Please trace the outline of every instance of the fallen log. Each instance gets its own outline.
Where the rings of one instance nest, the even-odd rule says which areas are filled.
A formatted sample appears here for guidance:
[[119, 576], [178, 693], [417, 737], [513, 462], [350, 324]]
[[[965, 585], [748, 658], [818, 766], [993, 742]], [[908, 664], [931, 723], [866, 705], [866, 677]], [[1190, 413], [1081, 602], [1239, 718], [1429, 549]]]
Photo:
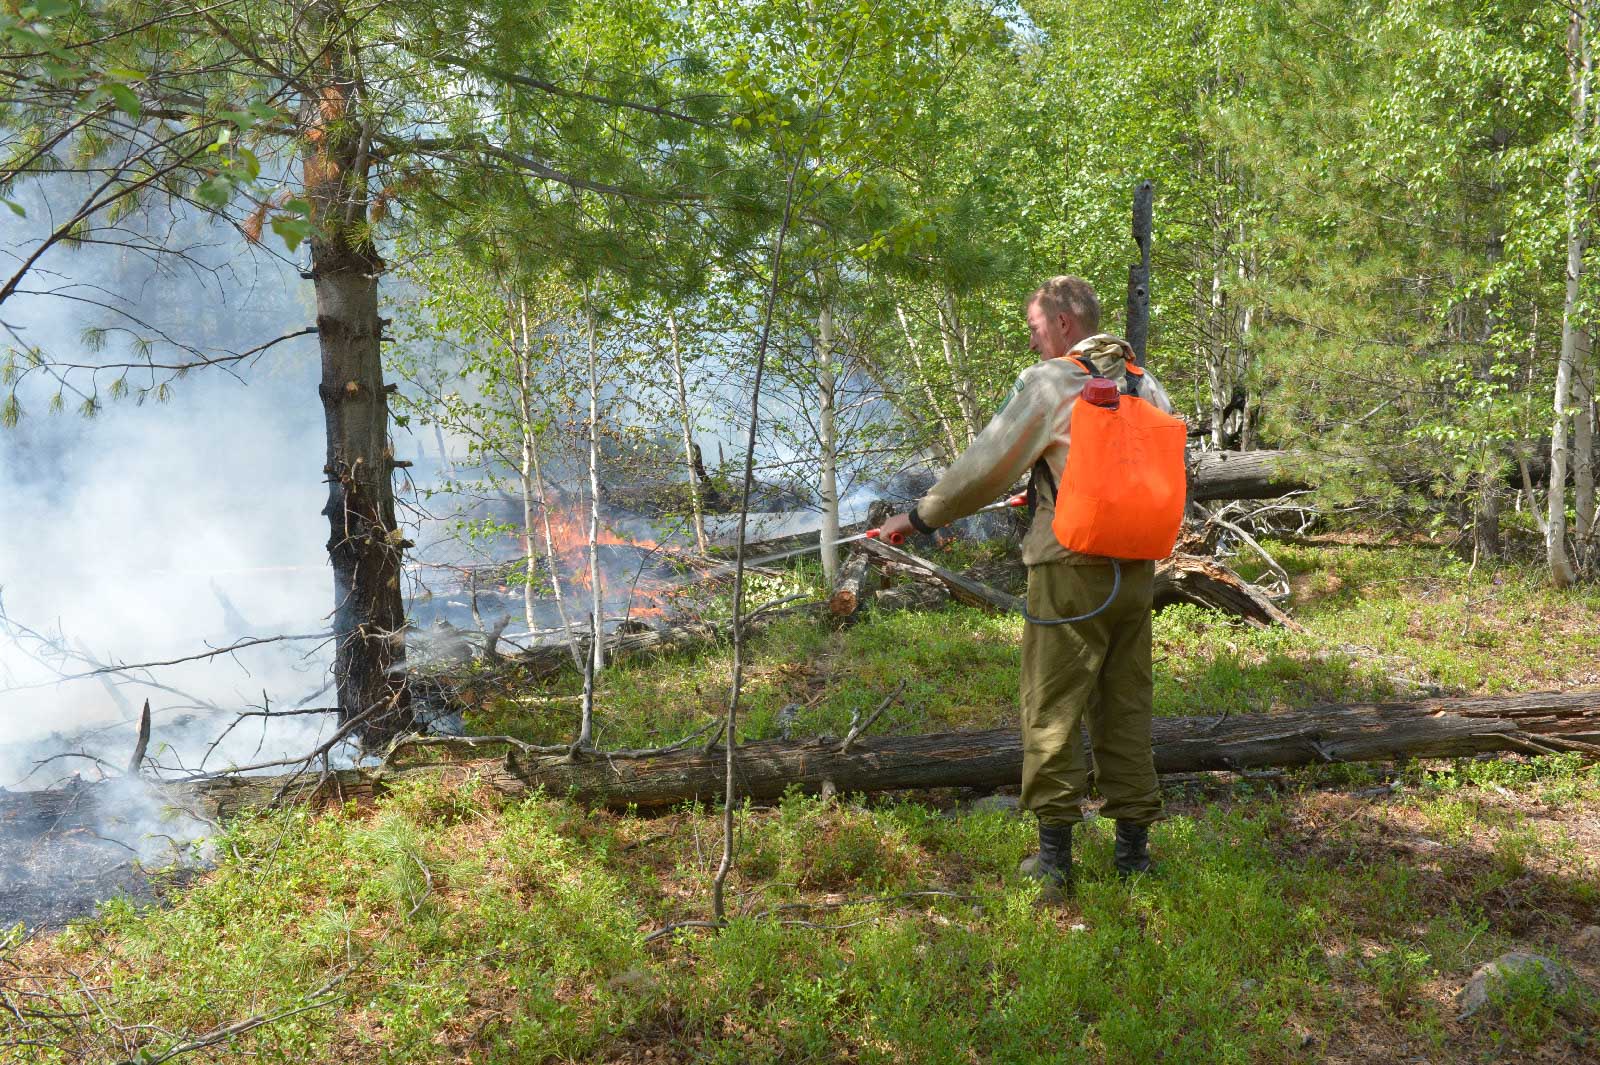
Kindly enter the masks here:
[[853, 552], [842, 566], [828, 603], [829, 611], [835, 618], [847, 618], [856, 614], [873, 598], [878, 582], [877, 572], [871, 564], [870, 556], [863, 552]]
[[863, 552], [889, 563], [897, 564], [903, 573], [905, 567], [918, 571], [946, 586], [955, 599], [966, 604], [1004, 612], [1021, 613], [1024, 603], [1020, 598], [947, 569], [902, 549], [894, 547], [877, 540], [864, 540], [860, 542]]
[[1195, 555], [1175, 554], [1157, 565], [1153, 588], [1153, 599], [1155, 608], [1186, 602], [1203, 606], [1240, 618], [1257, 627], [1281, 626], [1297, 630], [1301, 627], [1258, 589], [1246, 582], [1230, 569], [1214, 560]]
[[1313, 487], [1305, 472], [1309, 464], [1309, 455], [1292, 451], [1263, 450], [1259, 451], [1198, 451], [1191, 454], [1189, 499], [1196, 502], [1226, 499], [1271, 499]]
[[[605, 639], [607, 661], [618, 661], [701, 648], [731, 640], [731, 623], [682, 620], [653, 627], [609, 634]], [[574, 656], [568, 643], [536, 644], [517, 655], [515, 660], [528, 676], [535, 679], [551, 676], [565, 669], [575, 669]], [[756, 633], [782, 617], [816, 613], [823, 604], [809, 603], [751, 615], [745, 622], [745, 633]], [[586, 660], [590, 643], [590, 633], [584, 631], [573, 633], [579, 645], [579, 660]]]
[[873, 606], [874, 612], [885, 613], [906, 610], [932, 610], [948, 604], [952, 598], [948, 589], [943, 585], [933, 581], [918, 579], [904, 582], [880, 591], [874, 597]]
[[[1600, 688], [1581, 691], [1327, 706], [1297, 711], [1220, 717], [1156, 718], [1153, 747], [1158, 772], [1176, 773], [1402, 759], [1463, 757], [1489, 752], [1542, 754], [1572, 751], [1600, 759]], [[514, 799], [541, 790], [617, 809], [658, 807], [693, 800], [716, 802], [722, 795], [724, 766], [722, 749], [695, 745], [642, 757], [623, 752], [580, 758], [522, 753], [510, 747], [504, 759], [339, 771], [322, 780], [308, 773], [294, 783], [283, 777], [228, 777], [160, 788], [166, 802], [216, 820], [282, 800], [296, 803], [337, 802], [374, 796], [396, 783], [430, 773], [472, 775], [484, 786]], [[794, 784], [810, 791], [867, 792], [948, 787], [997, 787], [1018, 781], [1023, 751], [1017, 730], [1005, 728], [978, 732], [859, 738], [846, 748], [835, 737], [796, 742], [776, 740], [748, 742], [739, 748], [739, 799], [772, 800]], [[93, 825], [101, 802], [126, 802], [109, 784], [69, 790], [0, 794], [0, 832]], [[433, 746], [448, 746], [451, 740], [432, 738]]]

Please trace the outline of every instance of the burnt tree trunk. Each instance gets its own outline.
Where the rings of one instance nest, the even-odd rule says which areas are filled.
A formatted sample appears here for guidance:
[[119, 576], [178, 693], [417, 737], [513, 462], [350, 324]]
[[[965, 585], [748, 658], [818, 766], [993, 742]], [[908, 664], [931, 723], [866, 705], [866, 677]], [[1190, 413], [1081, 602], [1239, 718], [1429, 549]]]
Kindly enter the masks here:
[[404, 613], [400, 580], [404, 543], [397, 528], [392, 484], [393, 456], [388, 437], [387, 391], [382, 376], [377, 280], [385, 268], [367, 227], [370, 127], [359, 117], [364, 105], [355, 58], [339, 4], [325, 0], [310, 9], [313, 36], [328, 43], [314, 71], [317, 93], [304, 101], [301, 118], [308, 145], [303, 160], [303, 179], [314, 225], [310, 243], [322, 372], [319, 390], [325, 413], [328, 545], [334, 581], [335, 678], [341, 722], [361, 720], [358, 731], [368, 744], [380, 744], [411, 727], [404, 681]]
[[1126, 313], [1126, 339], [1134, 350], [1137, 366], [1145, 366], [1149, 327], [1151, 240], [1153, 202], [1153, 187], [1150, 181], [1143, 180], [1136, 186], [1133, 197], [1132, 220], [1132, 235], [1140, 253], [1140, 262], [1129, 267]]

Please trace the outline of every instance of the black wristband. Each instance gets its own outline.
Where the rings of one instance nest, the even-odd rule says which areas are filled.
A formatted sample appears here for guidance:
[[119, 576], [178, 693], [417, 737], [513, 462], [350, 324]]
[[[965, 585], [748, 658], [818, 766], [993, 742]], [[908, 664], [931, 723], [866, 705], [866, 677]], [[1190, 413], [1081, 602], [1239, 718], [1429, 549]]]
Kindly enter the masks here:
[[908, 519], [913, 528], [923, 535], [933, 535], [936, 529], [928, 524], [918, 515], [915, 505], [908, 513]]

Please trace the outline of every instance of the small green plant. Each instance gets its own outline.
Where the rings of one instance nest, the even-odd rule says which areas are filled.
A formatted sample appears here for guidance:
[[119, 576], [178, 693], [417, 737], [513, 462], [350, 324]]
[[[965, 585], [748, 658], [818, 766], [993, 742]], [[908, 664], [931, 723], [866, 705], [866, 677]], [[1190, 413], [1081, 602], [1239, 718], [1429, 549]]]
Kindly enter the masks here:
[[1410, 1012], [1415, 1008], [1419, 989], [1430, 973], [1431, 955], [1425, 951], [1403, 944], [1393, 944], [1369, 958], [1366, 963], [1366, 970], [1380, 997], [1388, 1009], [1397, 1015]]
[[1551, 986], [1550, 977], [1538, 966], [1528, 966], [1506, 972], [1490, 984], [1489, 993], [1491, 1016], [1511, 1039], [1522, 1046], [1534, 1046], [1546, 1040], [1560, 1020], [1563, 1011], [1574, 1009], [1579, 1003], [1578, 991], [1569, 981], [1563, 981], [1559, 989]]

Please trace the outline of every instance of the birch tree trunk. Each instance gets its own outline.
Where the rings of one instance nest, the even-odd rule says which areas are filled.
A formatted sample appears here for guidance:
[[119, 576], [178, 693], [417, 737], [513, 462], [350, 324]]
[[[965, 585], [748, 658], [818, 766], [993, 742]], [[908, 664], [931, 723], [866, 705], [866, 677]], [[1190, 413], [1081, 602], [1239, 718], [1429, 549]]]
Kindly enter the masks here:
[[1227, 406], [1232, 395], [1227, 372], [1226, 340], [1222, 318], [1223, 304], [1222, 265], [1213, 239], [1213, 259], [1209, 297], [1206, 303], [1207, 314], [1205, 319], [1207, 334], [1206, 362], [1211, 406], [1211, 434], [1213, 447], [1219, 451], [1225, 447], [1224, 419]]
[[1568, 226], [1566, 282], [1561, 344], [1555, 385], [1546, 538], [1547, 559], [1553, 583], [1562, 588], [1576, 579], [1567, 555], [1566, 485], [1569, 469], [1569, 424], [1572, 389], [1582, 326], [1578, 319], [1583, 259], [1588, 233], [1584, 165], [1588, 136], [1592, 59], [1587, 27], [1591, 0], [1577, 0], [1569, 20], [1568, 63], [1572, 89], [1570, 164], [1565, 183], [1565, 204]]
[[382, 378], [381, 339], [377, 284], [385, 268], [367, 228], [370, 124], [353, 120], [364, 102], [357, 63], [338, 2], [320, 0], [307, 11], [307, 34], [321, 49], [315, 91], [306, 95], [299, 118], [308, 145], [302, 157], [302, 175], [315, 226], [310, 241], [321, 363], [320, 395], [325, 413], [328, 549], [334, 581], [335, 680], [341, 722], [367, 716], [359, 731], [367, 745], [380, 745], [411, 728], [405, 679], [404, 609], [400, 581], [405, 542], [396, 525], [392, 480], [394, 459], [388, 436], [387, 387]]
[[584, 299], [584, 312], [587, 336], [589, 417], [587, 426], [590, 499], [590, 518], [588, 542], [588, 554], [592, 612], [592, 628], [591, 653], [585, 673], [580, 731], [575, 747], [583, 750], [592, 746], [593, 726], [594, 686], [598, 675], [604, 668], [603, 586], [598, 550], [600, 514], [598, 407], [598, 357], [594, 316], [590, 293], [586, 284]]
[[1240, 431], [1232, 445], [1240, 450], [1252, 450], [1255, 444], [1250, 409], [1249, 381], [1252, 358], [1251, 347], [1251, 333], [1254, 322], [1254, 305], [1244, 296], [1256, 275], [1258, 266], [1254, 251], [1246, 249], [1245, 243], [1247, 235], [1245, 222], [1242, 218], [1238, 224], [1238, 238], [1239, 243], [1237, 276], [1238, 286], [1233, 302], [1235, 310], [1230, 322], [1237, 322], [1233, 346], [1232, 385], [1241, 392]]
[[930, 410], [938, 420], [948, 450], [945, 459], [951, 461], [962, 452], [962, 447], [952, 424], [935, 393], [914, 335], [910, 327], [902, 304], [897, 302], [895, 309], [905, 337], [909, 353]]
[[951, 376], [952, 389], [962, 418], [967, 444], [972, 443], [981, 427], [971, 389], [971, 382], [958, 355], [959, 333], [959, 323], [954, 295], [946, 290], [941, 296], [937, 309], [943, 355]]
[[690, 494], [692, 523], [698, 551], [703, 557], [709, 550], [705, 529], [703, 504], [700, 492], [698, 469], [694, 453], [693, 420], [688, 401], [685, 376], [681, 356], [675, 312], [668, 312], [668, 322], [671, 354], [678, 400], [686, 467]]
[[587, 652], [581, 652], [578, 638], [571, 621], [562, 587], [559, 561], [553, 540], [553, 530], [550, 522], [547, 489], [543, 476], [539, 450], [536, 443], [530, 452], [531, 466], [538, 497], [544, 537], [546, 558], [550, 573], [552, 593], [567, 642], [567, 646], [575, 664], [582, 670]]
[[821, 559], [826, 585], [831, 588], [837, 579], [839, 564], [838, 542], [840, 529], [839, 501], [837, 483], [837, 388], [833, 364], [834, 322], [831, 307], [825, 302], [818, 316], [818, 371], [819, 393], [820, 492], [823, 523], [819, 534]]
[[1592, 576], [1596, 568], [1596, 502], [1595, 451], [1596, 407], [1594, 393], [1594, 372], [1591, 333], [1586, 329], [1582, 334], [1574, 387], [1575, 412], [1573, 446], [1574, 455], [1573, 462], [1576, 521], [1574, 532], [1582, 576]]
[[567, 610], [561, 583], [560, 567], [554, 542], [537, 438], [534, 428], [532, 399], [533, 393], [531, 346], [531, 331], [528, 324], [526, 298], [518, 296], [521, 337], [518, 365], [518, 411], [522, 445], [520, 469], [523, 509], [524, 548], [527, 560], [524, 614], [530, 633], [536, 628], [533, 606], [533, 591], [537, 578], [533, 533], [534, 507], [537, 506], [544, 539], [544, 553], [549, 571], [552, 593], [574, 663], [583, 668], [579, 648]]
[[531, 634], [537, 628], [533, 607], [533, 592], [537, 579], [536, 547], [534, 540], [534, 523], [536, 502], [534, 478], [535, 445], [531, 395], [531, 365], [526, 299], [520, 295], [517, 299], [520, 335], [513, 347], [517, 385], [518, 425], [521, 446], [518, 470], [522, 509], [522, 544], [524, 555], [524, 622]]

